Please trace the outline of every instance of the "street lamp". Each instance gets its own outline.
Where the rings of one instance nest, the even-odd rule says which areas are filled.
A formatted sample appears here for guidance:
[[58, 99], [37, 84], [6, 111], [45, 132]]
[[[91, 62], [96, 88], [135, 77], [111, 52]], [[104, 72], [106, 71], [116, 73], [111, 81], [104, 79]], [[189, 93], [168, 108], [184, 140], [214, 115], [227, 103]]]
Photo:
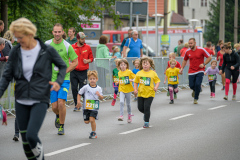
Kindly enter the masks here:
[[193, 38], [195, 38], [194, 32], [196, 27], [197, 22], [199, 22], [199, 20], [197, 19], [190, 19], [189, 21], [191, 22], [193, 30]]
[[158, 39], [158, 17], [160, 17], [160, 24], [161, 22], [161, 17], [165, 16], [163, 14], [159, 14], [157, 13], [158, 14], [153, 14], [154, 17], [155, 15], [155, 30], [156, 34], [155, 32], [156, 40], [156, 54], [158, 57], [158, 44], [159, 46]]

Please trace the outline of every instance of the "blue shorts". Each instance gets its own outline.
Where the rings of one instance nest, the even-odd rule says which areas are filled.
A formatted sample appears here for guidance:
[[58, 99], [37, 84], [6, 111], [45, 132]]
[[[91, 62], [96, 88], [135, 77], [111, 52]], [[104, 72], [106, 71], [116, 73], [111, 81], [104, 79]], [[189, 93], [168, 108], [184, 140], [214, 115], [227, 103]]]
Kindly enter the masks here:
[[51, 103], [57, 102], [59, 98], [60, 99], [65, 99], [63, 100], [67, 101], [67, 97], [69, 89], [70, 84], [70, 80], [64, 80], [64, 81], [61, 86], [58, 92], [54, 91], [54, 90], [50, 92], [50, 99]]

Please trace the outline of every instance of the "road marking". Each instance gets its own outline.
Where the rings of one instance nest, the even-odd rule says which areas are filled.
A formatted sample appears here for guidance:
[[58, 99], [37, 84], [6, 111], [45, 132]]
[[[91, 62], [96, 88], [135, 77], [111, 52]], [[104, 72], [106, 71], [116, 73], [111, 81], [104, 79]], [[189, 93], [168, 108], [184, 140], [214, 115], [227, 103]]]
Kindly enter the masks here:
[[84, 143], [77, 145], [63, 149], [49, 153], [45, 154], [45, 156], [51, 156], [61, 153], [71, 150], [85, 146], [90, 144], [92, 143]]
[[177, 117], [169, 119], [170, 120], [175, 120], [183, 118], [194, 115], [195, 114], [187, 114], [185, 115], [184, 115]]
[[213, 110], [225, 107], [228, 105], [220, 105], [222, 106], [212, 107], [214, 108], [210, 108], [207, 110]]
[[[145, 129], [147, 129], [142, 127], [140, 128], [139, 128], [128, 131], [120, 133], [118, 134], [127, 134], [131, 133]], [[151, 127], [153, 126], [148, 126]]]

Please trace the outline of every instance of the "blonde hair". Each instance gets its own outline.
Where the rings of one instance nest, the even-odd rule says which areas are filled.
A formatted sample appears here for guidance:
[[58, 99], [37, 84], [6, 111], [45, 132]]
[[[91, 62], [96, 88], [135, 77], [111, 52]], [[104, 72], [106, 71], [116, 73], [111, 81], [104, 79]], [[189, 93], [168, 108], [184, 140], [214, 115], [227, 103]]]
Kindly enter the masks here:
[[174, 62], [176, 66], [176, 62], [177, 63], [175, 59], [171, 59], [173, 60], [170, 60], [170, 63], [169, 61], [170, 65]]
[[139, 61], [140, 64], [140, 59], [136, 59], [133, 61], [133, 65], [135, 65], [135, 62], [138, 61]]
[[240, 43], [236, 43], [235, 45], [234, 43], [234, 48], [236, 48], [240, 47]]
[[211, 66], [213, 62], [214, 64], [214, 61], [217, 65], [217, 61], [216, 60], [212, 60], [211, 62]]
[[37, 29], [35, 25], [29, 20], [26, 18], [20, 18], [12, 22], [9, 28], [12, 33], [16, 32], [20, 32], [26, 35], [31, 35], [35, 36], [37, 31]]
[[90, 69], [87, 73], [87, 77], [90, 78], [88, 77], [93, 76], [97, 78], [98, 80], [98, 72], [96, 70], [90, 71]]
[[188, 42], [187, 41], [184, 45], [185, 48], [188, 48], [189, 46]]
[[112, 48], [113, 54], [112, 56], [114, 56], [116, 52], [119, 52], [119, 50], [118, 46], [114, 45]]
[[169, 54], [169, 58], [171, 56], [172, 57], [176, 57], [176, 54], [173, 52]]
[[127, 69], [129, 69], [129, 64], [127, 60], [125, 59], [120, 59], [118, 62], [117, 68], [118, 66], [120, 69], [120, 64], [123, 63], [125, 63], [127, 66], [126, 70]]
[[151, 68], [155, 70], [155, 67], [153, 59], [152, 59], [148, 57], [144, 57], [140, 59], [140, 66], [139, 67], [141, 71], [143, 69], [142, 64], [144, 61], [148, 61], [150, 64]]
[[4, 38], [10, 41], [12, 41], [14, 39], [13, 35], [10, 31], [9, 29], [7, 32], [6, 31], [3, 37]]

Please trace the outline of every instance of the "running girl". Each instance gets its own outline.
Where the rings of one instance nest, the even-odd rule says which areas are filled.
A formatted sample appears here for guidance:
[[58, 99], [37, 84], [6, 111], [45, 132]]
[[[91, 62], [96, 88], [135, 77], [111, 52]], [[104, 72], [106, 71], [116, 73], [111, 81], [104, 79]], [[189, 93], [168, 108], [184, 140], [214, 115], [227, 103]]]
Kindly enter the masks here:
[[132, 122], [132, 117], [130, 101], [131, 97], [131, 93], [134, 91], [133, 88], [132, 84], [129, 82], [133, 82], [132, 78], [133, 79], [135, 78], [135, 74], [130, 70], [129, 69], [129, 65], [127, 60], [126, 59], [122, 59], [118, 61], [118, 66], [120, 69], [119, 73], [118, 71], [119, 82], [114, 83], [117, 85], [119, 84], [120, 100], [120, 116], [118, 117], [118, 121], [123, 121], [124, 107], [124, 101], [126, 98], [127, 109], [128, 113], [128, 117], [127, 122], [130, 123]]
[[217, 62], [218, 61], [215, 60], [211, 61], [211, 67], [208, 67], [204, 74], [205, 75], [209, 74], [208, 75], [208, 79], [211, 93], [210, 96], [210, 98], [215, 98], [215, 86], [217, 78], [217, 74], [216, 76], [217, 72], [219, 75], [219, 69], [215, 66], [217, 66]]
[[227, 100], [228, 100], [228, 95], [231, 76], [232, 76], [233, 94], [232, 100], [236, 100], [237, 81], [239, 74], [239, 55], [233, 50], [231, 50], [231, 44], [229, 43], [224, 43], [223, 48], [225, 52], [225, 54], [223, 56], [223, 62], [221, 70], [219, 72], [220, 75], [225, 72], [226, 81], [225, 90], [225, 95], [224, 99]]
[[[140, 59], [136, 59], [133, 61], [133, 65], [136, 67], [131, 71], [136, 75], [140, 70], [139, 69]], [[137, 95], [135, 95], [134, 101], [137, 101]], [[133, 82], [133, 84], [134, 84], [134, 83]]]
[[170, 103], [168, 104], [172, 104], [174, 103], [173, 96], [173, 92], [175, 96], [176, 93], [178, 93], [178, 76], [180, 69], [175, 67], [177, 63], [175, 59], [171, 59], [173, 60], [170, 60], [170, 65], [171, 67], [167, 69], [164, 82], [165, 85], [167, 78], [168, 80], [168, 89], [170, 93]]
[[96, 129], [96, 124], [95, 119], [98, 119], [99, 102], [99, 98], [101, 101], [103, 98], [102, 90], [101, 87], [96, 84], [98, 80], [98, 75], [97, 71], [93, 70], [95, 71], [88, 71], [87, 75], [88, 77], [89, 84], [88, 84], [81, 88], [78, 94], [77, 99], [77, 106], [75, 107], [79, 108], [83, 106], [82, 105], [80, 101], [81, 100], [81, 96], [84, 95], [83, 110], [83, 114], [84, 122], [87, 124], [91, 123], [92, 132], [91, 132], [89, 137], [90, 139], [97, 138]]
[[[148, 57], [143, 57], [145, 58], [141, 58], [140, 63], [140, 70], [142, 70], [138, 72], [134, 81], [134, 93], [137, 94], [138, 94], [138, 108], [140, 112], [144, 114], [144, 124], [143, 128], [149, 128], [150, 110], [151, 104], [155, 96], [155, 92], [157, 91], [160, 81], [156, 72], [154, 71], [155, 67], [154, 63], [152, 59]], [[138, 89], [138, 84], [140, 84], [139, 87]], [[155, 86], [154, 88], [154, 84], [155, 82]]]
[[114, 61], [116, 65], [116, 68], [113, 69], [113, 83], [114, 93], [114, 97], [111, 104], [113, 107], [115, 105], [118, 92], [118, 85], [115, 85], [115, 83], [119, 81], [118, 74], [119, 71], [118, 64], [119, 59], [115, 59]]

